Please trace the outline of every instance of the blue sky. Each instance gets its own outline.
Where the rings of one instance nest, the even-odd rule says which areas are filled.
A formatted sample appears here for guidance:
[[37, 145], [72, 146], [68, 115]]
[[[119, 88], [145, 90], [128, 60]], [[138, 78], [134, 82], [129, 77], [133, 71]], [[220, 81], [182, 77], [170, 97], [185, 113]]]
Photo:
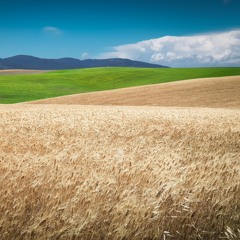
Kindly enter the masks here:
[[104, 52], [111, 52], [112, 47], [123, 45], [166, 36], [190, 36], [205, 33], [209, 33], [229, 31], [235, 29], [240, 29], [240, 0], [119, 0], [89, 0], [85, 1], [63, 0], [0, 0], [0, 58], [8, 57], [14, 55], [21, 54], [25, 54], [49, 58], [69, 57], [82, 58], [92, 58], [101, 56]]

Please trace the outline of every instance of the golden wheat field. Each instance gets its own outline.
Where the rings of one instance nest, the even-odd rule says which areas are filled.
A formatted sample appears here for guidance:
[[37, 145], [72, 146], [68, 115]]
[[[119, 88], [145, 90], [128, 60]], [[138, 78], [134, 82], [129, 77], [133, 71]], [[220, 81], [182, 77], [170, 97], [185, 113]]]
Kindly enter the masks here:
[[240, 76], [231, 76], [229, 77], [205, 78], [157, 84], [134, 87], [112, 90], [78, 94], [71, 95], [39, 100], [30, 102], [36, 104], [64, 104], [99, 105], [111, 105], [134, 106], [166, 106], [189, 107], [233, 108], [240, 108]]
[[236, 109], [184, 108], [168, 107], [122, 107], [63, 105], [19, 105], [0, 105], [0, 235], [2, 239], [122, 239], [160, 239], [164, 240], [173, 239], [181, 240], [192, 239], [239, 239], [240, 235], [240, 110]]

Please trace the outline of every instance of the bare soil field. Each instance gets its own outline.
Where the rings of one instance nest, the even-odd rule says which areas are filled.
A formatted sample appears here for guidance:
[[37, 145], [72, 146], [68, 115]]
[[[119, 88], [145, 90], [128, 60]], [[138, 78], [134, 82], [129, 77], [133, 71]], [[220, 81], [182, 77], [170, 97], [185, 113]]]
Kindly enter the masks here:
[[0, 239], [166, 239], [215, 239], [239, 239], [240, 219], [240, 164], [240, 109], [230, 109], [141, 107], [41, 105], [0, 105]]
[[46, 72], [50, 72], [49, 71], [43, 70], [31, 70], [15, 69], [9, 69], [5, 70], [0, 70], [0, 75], [11, 75], [26, 74], [37, 74]]
[[240, 108], [240, 76], [235, 76], [231, 77], [209, 78], [201, 79], [187, 80], [175, 82], [150, 85], [106, 91], [72, 95], [54, 98], [35, 101], [30, 103], [41, 104], [70, 104], [93, 105], [114, 105], [137, 106], [166, 106], [189, 107], [202, 107], [221, 108], [225, 107], [230, 108]]

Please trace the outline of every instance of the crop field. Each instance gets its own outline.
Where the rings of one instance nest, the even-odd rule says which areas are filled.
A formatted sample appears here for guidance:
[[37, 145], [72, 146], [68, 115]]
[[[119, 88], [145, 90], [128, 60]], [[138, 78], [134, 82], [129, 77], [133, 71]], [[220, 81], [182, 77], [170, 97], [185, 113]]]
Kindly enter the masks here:
[[99, 91], [137, 86], [143, 85], [169, 82], [188, 79], [218, 77], [240, 75], [240, 68], [206, 68], [184, 69], [164, 69], [114, 68], [97, 68], [93, 69], [86, 69], [74, 70], [58, 71], [39, 74], [28, 74], [6, 75], [0, 74], [0, 103], [15, 103], [35, 100], [80, 93]]
[[169, 106], [188, 107], [192, 107], [231, 108], [240, 108], [240, 76], [231, 76], [233, 77], [209, 78], [197, 79], [185, 81], [180, 81], [143, 86], [104, 91], [89, 93], [85, 93], [65, 96], [34, 101], [30, 103], [39, 104], [65, 104], [69, 105], [73, 104], [90, 105], [111, 105], [134, 106]]
[[[155, 240], [215, 240], [219, 239], [240, 240], [240, 106], [240, 76], [240, 68], [208, 69], [157, 69], [100, 68], [91, 69], [49, 72], [45, 73], [33, 72], [25, 74], [21, 71], [4, 73], [0, 76], [0, 102], [18, 104], [0, 104], [0, 239], [9, 240], [49, 239], [70, 240], [84, 239], [89, 240]], [[86, 93], [47, 99], [42, 98], [82, 92]], [[41, 99], [37, 101], [22, 103], [22, 101]]]
[[18, 69], [20, 70], [16, 69], [8, 69], [6, 70], [0, 70], [0, 75], [16, 75], [25, 74], [23, 75], [30, 74], [38, 74], [48, 72], [50, 71], [42, 70], [26, 70]]
[[240, 110], [233, 109], [142, 107], [39, 105], [16, 104], [18, 105], [0, 105], [0, 233], [1, 239], [163, 239], [235, 239], [239, 239], [240, 217], [240, 188], [239, 184], [240, 174]]

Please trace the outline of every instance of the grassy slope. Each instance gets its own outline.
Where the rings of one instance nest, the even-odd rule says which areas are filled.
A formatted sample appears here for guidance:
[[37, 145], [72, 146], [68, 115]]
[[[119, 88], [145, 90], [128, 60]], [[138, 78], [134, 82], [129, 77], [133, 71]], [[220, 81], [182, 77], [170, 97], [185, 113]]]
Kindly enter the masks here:
[[0, 76], [0, 103], [14, 103], [34, 100], [65, 95], [79, 93], [96, 91], [114, 89], [141, 85], [152, 84], [188, 79], [210, 77], [215, 77], [240, 75], [240, 68], [212, 68], [178, 69], [150, 69], [128, 68], [97, 68], [93, 69], [83, 69], [58, 71], [35, 75], [22, 75]]

